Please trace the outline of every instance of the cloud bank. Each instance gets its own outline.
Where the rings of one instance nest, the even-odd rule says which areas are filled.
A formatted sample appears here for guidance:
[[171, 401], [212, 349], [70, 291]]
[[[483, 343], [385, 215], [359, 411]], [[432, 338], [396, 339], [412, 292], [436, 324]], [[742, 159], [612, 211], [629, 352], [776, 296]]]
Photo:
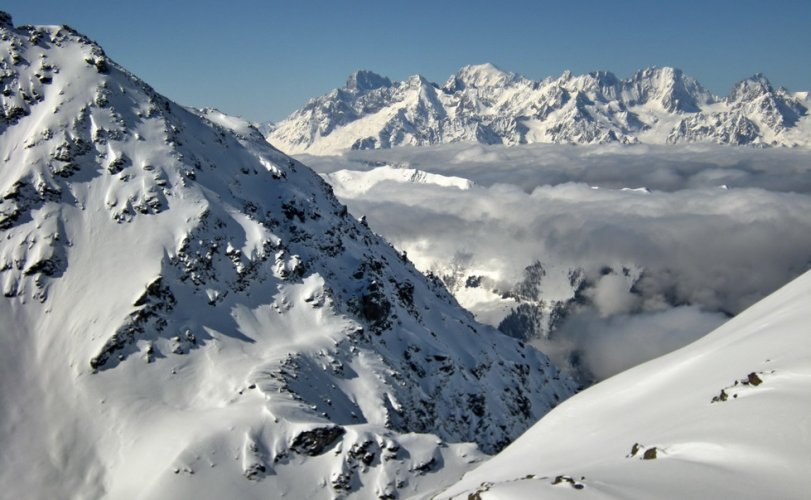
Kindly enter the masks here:
[[641, 363], [690, 343], [716, 328], [728, 319], [724, 314], [707, 312], [696, 306], [681, 306], [660, 311], [631, 314], [621, 314], [602, 317], [590, 311], [575, 316], [564, 324], [551, 337], [534, 340], [532, 344], [549, 355], [559, 364], [575, 371], [584, 382], [602, 380]]
[[[811, 262], [811, 152], [804, 150], [769, 150], [706, 146], [633, 147], [536, 145], [512, 148], [471, 145], [348, 153], [340, 158], [305, 158], [318, 172], [327, 173], [342, 169], [369, 171], [383, 164], [466, 178], [476, 183], [466, 191], [446, 186], [388, 181], [377, 182], [361, 196], [336, 182], [335, 189], [356, 216], [366, 215], [371, 227], [404, 251], [423, 270], [449, 268], [455, 257], [463, 253], [469, 274], [485, 275], [504, 288], [521, 280], [524, 267], [538, 260], [547, 268], [544, 296], [564, 298], [572, 289], [563, 277], [573, 269], [582, 269], [587, 285], [580, 298], [585, 302], [544, 341], [544, 348], [563, 362], [575, 360], [581, 370], [599, 379], [691, 341], [808, 269]], [[625, 277], [604, 271], [626, 269]]]

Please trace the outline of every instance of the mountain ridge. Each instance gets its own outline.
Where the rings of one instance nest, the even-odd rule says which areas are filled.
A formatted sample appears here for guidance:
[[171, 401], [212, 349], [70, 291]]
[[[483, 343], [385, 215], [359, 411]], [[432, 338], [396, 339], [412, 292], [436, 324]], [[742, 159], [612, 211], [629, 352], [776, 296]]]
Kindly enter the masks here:
[[[485, 63], [465, 66], [452, 75], [440, 86], [416, 74], [398, 83], [368, 70], [353, 73], [346, 86], [310, 100], [300, 109], [274, 125], [266, 137], [288, 153], [332, 154], [349, 149], [376, 149], [407, 145], [415, 146], [456, 142], [476, 142], [486, 144], [564, 143], [577, 144], [612, 143], [661, 143], [706, 142], [735, 145], [774, 146], [808, 146], [808, 96], [773, 87], [765, 76], [758, 74], [737, 83], [726, 98], [716, 97], [693, 78], [678, 69], [669, 67], [651, 67], [635, 72], [629, 79], [620, 79], [608, 71], [597, 71], [577, 76], [568, 71], [557, 77], [532, 80]], [[355, 82], [356, 74], [365, 82], [358, 86]]]
[[[0, 162], [0, 286], [0, 314], [6, 327], [0, 336], [0, 480], [5, 494], [18, 497], [205, 498], [286, 494], [311, 498], [389, 498], [438, 485], [500, 449], [576, 387], [539, 352], [475, 322], [438, 281], [420, 274], [404, 255], [351, 216], [316, 173], [268, 144], [253, 125], [211, 109], [186, 108], [171, 101], [107, 57], [99, 45], [67, 26], [14, 26], [9, 15], [0, 14]], [[448, 476], [427, 473], [443, 468]]]

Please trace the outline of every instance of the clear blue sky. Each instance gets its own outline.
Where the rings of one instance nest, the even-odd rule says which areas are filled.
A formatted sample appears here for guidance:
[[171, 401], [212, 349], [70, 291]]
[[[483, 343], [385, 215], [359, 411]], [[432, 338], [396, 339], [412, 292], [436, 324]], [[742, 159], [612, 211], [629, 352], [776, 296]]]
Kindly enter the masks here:
[[417, 73], [439, 84], [462, 65], [488, 62], [537, 80], [569, 69], [577, 74], [605, 68], [624, 78], [637, 69], [654, 65], [679, 67], [717, 94], [726, 95], [734, 82], [761, 71], [774, 83], [795, 90], [811, 90], [811, 0], [600, 0], [486, 0], [378, 1], [306, 0], [166, 0], [162, 1], [4, 0], [0, 7], [13, 15], [15, 24], [69, 24], [101, 43], [109, 55], [174, 100], [187, 105], [210, 106], [257, 121], [281, 119], [310, 98], [342, 85], [354, 69], [369, 69], [398, 80]]

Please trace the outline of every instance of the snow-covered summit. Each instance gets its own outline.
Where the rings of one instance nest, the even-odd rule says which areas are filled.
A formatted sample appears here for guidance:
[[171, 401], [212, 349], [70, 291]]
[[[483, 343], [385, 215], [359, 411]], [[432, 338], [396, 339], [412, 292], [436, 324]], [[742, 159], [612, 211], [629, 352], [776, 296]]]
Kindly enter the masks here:
[[449, 78], [443, 88], [451, 92], [460, 91], [466, 88], [482, 88], [503, 86], [511, 82], [516, 78], [516, 74], [505, 72], [489, 62], [483, 64], [465, 66]]
[[337, 197], [352, 197], [364, 194], [378, 184], [385, 182], [402, 183], [411, 183], [433, 185], [441, 187], [451, 187], [463, 190], [468, 190], [473, 186], [473, 182], [468, 179], [454, 176], [445, 176], [411, 168], [398, 168], [387, 165], [383, 165], [366, 172], [346, 169], [324, 174], [324, 178], [335, 188]]
[[699, 82], [675, 68], [665, 67], [652, 67], [635, 73], [623, 90], [626, 103], [631, 106], [635, 105], [658, 104], [665, 111], [671, 113], [683, 112], [688, 113], [696, 113], [715, 100], [712, 94], [701, 86]]
[[744, 114], [760, 118], [769, 129], [778, 132], [794, 127], [800, 119], [806, 115], [808, 110], [798, 99], [784, 88], [774, 89], [768, 79], [763, 74], [757, 74], [738, 83], [726, 101], [734, 108], [738, 109]]
[[491, 64], [464, 66], [439, 87], [417, 75], [397, 83], [365, 71], [354, 74], [346, 87], [316, 98], [281, 122], [267, 137], [287, 153], [331, 154], [345, 149], [375, 149], [406, 145], [424, 145], [455, 142], [475, 142], [487, 144], [556, 143], [584, 144], [612, 142], [625, 143], [659, 143], [704, 142], [766, 146], [808, 145], [808, 96], [773, 89], [763, 76], [738, 83], [729, 98], [716, 98], [697, 81], [676, 68], [652, 67], [636, 72], [630, 79], [622, 80], [606, 70], [576, 76], [568, 71], [559, 76], [536, 81], [502, 70]]
[[766, 76], [761, 73], [758, 73], [737, 83], [733, 88], [729, 97], [729, 101], [734, 102], [744, 102], [754, 100], [764, 95], [773, 93], [774, 91], [770, 82]]
[[[331, 498], [337, 495], [391, 498], [436, 486], [471, 466], [482, 454], [502, 448], [575, 388], [542, 354], [475, 322], [435, 279], [425, 279], [403, 255], [348, 214], [317, 174], [270, 146], [252, 124], [212, 109], [194, 110], [173, 103], [108, 58], [97, 44], [66, 26], [14, 27], [8, 15], [0, 15], [0, 301], [0, 486], [5, 496], [21, 498], [241, 498], [286, 495], [301, 498]], [[442, 467], [448, 475], [429, 474]]]

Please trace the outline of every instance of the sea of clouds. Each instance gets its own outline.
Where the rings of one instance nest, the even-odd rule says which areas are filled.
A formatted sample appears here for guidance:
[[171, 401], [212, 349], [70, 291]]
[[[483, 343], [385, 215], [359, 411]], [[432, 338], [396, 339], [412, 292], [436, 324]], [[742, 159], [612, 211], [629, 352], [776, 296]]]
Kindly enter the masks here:
[[[301, 157], [304, 162], [323, 175], [343, 170], [374, 172], [382, 164], [473, 180], [470, 189], [405, 182], [382, 181], [361, 192], [336, 184], [334, 190], [356, 216], [365, 215], [371, 227], [401, 249], [423, 270], [444, 269], [463, 254], [466, 267], [506, 283], [520, 282], [524, 268], [539, 260], [552, 274], [580, 268], [589, 281], [582, 295], [586, 303], [557, 327], [553, 335], [535, 342], [560, 364], [576, 370], [583, 380], [598, 380], [693, 341], [811, 267], [811, 151], [802, 149], [763, 149], [701, 145], [667, 146], [592, 146], [532, 145], [511, 147], [456, 144], [435, 147], [349, 152], [337, 157]], [[495, 322], [482, 314], [481, 320]]]

